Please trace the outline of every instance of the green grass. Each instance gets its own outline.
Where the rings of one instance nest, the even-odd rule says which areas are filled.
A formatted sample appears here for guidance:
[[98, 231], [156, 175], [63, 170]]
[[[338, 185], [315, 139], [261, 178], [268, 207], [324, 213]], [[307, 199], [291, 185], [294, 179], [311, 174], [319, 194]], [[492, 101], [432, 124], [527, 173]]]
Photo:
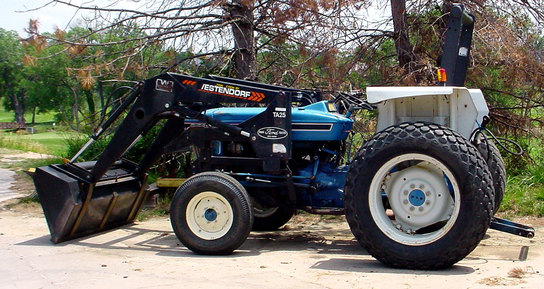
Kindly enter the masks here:
[[[36, 117], [35, 122], [38, 123], [50, 122], [54, 122], [55, 118], [55, 113], [53, 112], [47, 112], [49, 113], [37, 114], [36, 113]], [[4, 107], [0, 105], [0, 122], [13, 122], [14, 120], [14, 112], [12, 111], [7, 111]], [[27, 123], [30, 123], [32, 119], [32, 114], [31, 112], [27, 112], [26, 114], [25, 112], [25, 119]]]
[[10, 122], [14, 121], [14, 114], [15, 113], [6, 111], [4, 107], [2, 106], [0, 106], [0, 122]]
[[150, 218], [155, 217], [160, 217], [168, 215], [170, 210], [170, 205], [172, 197], [172, 195], [170, 194], [164, 194], [166, 195], [159, 196], [157, 202], [157, 204], [155, 208], [143, 208], [140, 212], [137, 217], [137, 221], [143, 221]]
[[57, 156], [65, 156], [67, 152], [66, 143], [65, 139], [70, 135], [70, 133], [53, 131], [41, 132], [43, 133], [30, 134], [6, 132], [0, 134], [0, 147], [20, 150], [25, 151], [30, 151], [43, 154], [47, 154]]
[[[65, 139], [73, 136], [75, 133], [66, 131], [54, 122], [55, 117], [55, 113], [36, 114], [36, 122], [33, 126], [28, 123], [32, 117], [31, 113], [26, 113], [25, 117], [28, 126], [32, 126], [36, 130], [36, 134], [28, 134], [21, 131], [17, 132], [0, 132], [0, 147], [33, 152], [58, 156], [65, 156], [67, 153], [67, 144]], [[14, 113], [6, 110], [2, 107], [0, 107], [0, 122], [12, 122], [14, 118]]]
[[[507, 179], [506, 190], [503, 202], [501, 204], [499, 212], [505, 214], [509, 217], [516, 216], [529, 216], [544, 217], [544, 153], [543, 144], [541, 140], [535, 138], [526, 142], [526, 155], [523, 159], [517, 156], [507, 156], [503, 151], [503, 157], [506, 157], [507, 169], [509, 173]], [[522, 163], [522, 167], [516, 168], [515, 165]], [[526, 158], [528, 154], [531, 158]]]
[[544, 184], [539, 182], [535, 182], [535, 178], [532, 176], [517, 176], [513, 177], [509, 177], [507, 181], [507, 188], [503, 202], [501, 203], [500, 212], [510, 215], [517, 216], [529, 216], [544, 217]]

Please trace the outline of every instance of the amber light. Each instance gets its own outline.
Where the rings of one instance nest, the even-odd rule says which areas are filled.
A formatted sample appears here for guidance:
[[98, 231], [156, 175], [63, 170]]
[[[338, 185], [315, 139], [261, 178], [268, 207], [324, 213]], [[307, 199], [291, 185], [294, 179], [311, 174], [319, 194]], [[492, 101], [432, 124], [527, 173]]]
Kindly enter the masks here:
[[439, 68], [437, 72], [438, 80], [440, 82], [445, 82], [447, 81], [447, 77], [446, 70], [443, 68]]

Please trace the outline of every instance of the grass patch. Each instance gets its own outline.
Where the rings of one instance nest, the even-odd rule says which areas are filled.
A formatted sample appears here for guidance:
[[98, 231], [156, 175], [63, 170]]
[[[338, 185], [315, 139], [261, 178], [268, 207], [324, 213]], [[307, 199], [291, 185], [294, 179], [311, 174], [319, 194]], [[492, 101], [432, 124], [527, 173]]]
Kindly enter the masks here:
[[11, 133], [4, 133], [0, 135], [0, 147], [5, 148], [23, 151], [30, 151], [44, 154], [48, 151], [46, 147], [38, 143], [25, 141], [25, 139], [20, 137], [15, 134]]
[[[0, 147], [46, 154], [62, 156], [66, 154], [66, 144], [65, 139], [76, 133], [62, 131], [65, 129], [55, 124], [55, 112], [40, 114], [36, 115], [35, 124], [28, 123], [32, 119], [32, 115], [30, 112], [25, 114], [25, 118], [29, 127], [33, 127], [37, 132], [34, 134], [27, 134], [26, 132], [22, 131], [15, 132], [11, 131], [0, 132]], [[4, 107], [0, 107], [0, 122], [14, 122], [14, 113], [10, 111], [6, 111]]]
[[526, 152], [523, 157], [509, 155], [501, 151], [506, 162], [506, 167], [508, 172], [505, 195], [499, 211], [503, 215], [509, 217], [529, 216], [544, 217], [544, 144], [541, 139], [534, 138], [530, 140], [521, 139], [520, 143], [524, 146]]
[[544, 217], [544, 184], [538, 181], [535, 181], [535, 176], [529, 176], [519, 175], [521, 176], [508, 177], [507, 184], [507, 188], [504, 199], [500, 207], [500, 211], [510, 216], [529, 216]]
[[158, 197], [157, 206], [154, 208], [143, 208], [140, 212], [137, 217], [137, 221], [143, 221], [150, 218], [155, 217], [160, 217], [169, 215], [170, 210], [170, 206], [172, 199], [172, 195], [170, 194], [166, 194], [164, 195], [159, 195]]
[[2, 106], [0, 106], [0, 122], [13, 122], [14, 120], [14, 112], [6, 111], [4, 107]]
[[24, 197], [20, 199], [19, 200], [17, 204], [40, 204], [40, 203], [39, 199], [37, 195], [34, 195], [30, 196]]
[[62, 156], [66, 155], [67, 151], [66, 138], [74, 133], [51, 131], [33, 134], [6, 132], [0, 134], [0, 147], [24, 151], [29, 151], [38, 153], [58, 156]]
[[[15, 113], [12, 111], [8, 111], [2, 106], [0, 106], [0, 122], [13, 122], [15, 118]], [[35, 122], [38, 123], [47, 122], [51, 122], [55, 120], [55, 112], [50, 112], [46, 113], [36, 114]], [[27, 112], [24, 116], [27, 123], [29, 123], [32, 119], [32, 114], [31, 112]]]

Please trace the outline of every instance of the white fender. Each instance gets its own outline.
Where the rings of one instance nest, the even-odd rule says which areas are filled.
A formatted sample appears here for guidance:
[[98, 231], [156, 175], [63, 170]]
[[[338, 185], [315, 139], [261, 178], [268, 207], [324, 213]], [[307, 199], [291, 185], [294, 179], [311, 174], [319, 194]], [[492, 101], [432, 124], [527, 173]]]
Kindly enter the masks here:
[[366, 91], [367, 97], [367, 101], [372, 104], [377, 105], [379, 113], [377, 127], [377, 131], [382, 130], [389, 126], [409, 121], [423, 121], [435, 123], [449, 127], [455, 130], [468, 139], [473, 131], [481, 125], [483, 118], [489, 114], [489, 110], [481, 90], [477, 89], [468, 89], [464, 87], [422, 86], [416, 87], [368, 87]]

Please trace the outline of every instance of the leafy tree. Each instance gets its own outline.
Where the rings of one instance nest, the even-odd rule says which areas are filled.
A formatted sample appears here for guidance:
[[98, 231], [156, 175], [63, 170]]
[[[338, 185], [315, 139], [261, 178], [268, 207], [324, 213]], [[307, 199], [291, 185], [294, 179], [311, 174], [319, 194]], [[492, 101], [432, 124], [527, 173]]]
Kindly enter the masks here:
[[152, 44], [128, 57], [124, 54], [134, 48], [121, 40], [127, 37], [139, 37], [144, 33], [136, 26], [119, 27], [84, 37], [86, 42], [96, 44], [107, 42], [122, 42], [114, 45], [52, 45], [51, 38], [63, 39], [68, 42], [79, 39], [88, 34], [89, 29], [81, 27], [74, 27], [67, 31], [57, 30], [55, 34], [39, 34], [36, 22], [32, 21], [28, 29], [30, 36], [22, 41], [26, 60], [23, 72], [26, 78], [20, 83], [26, 92], [26, 104], [34, 111], [42, 112], [53, 110], [58, 111], [57, 118], [79, 131], [81, 124], [88, 128], [96, 126], [98, 122], [102, 121], [108, 107], [119, 100], [107, 97], [111, 91], [120, 85], [132, 84], [134, 79], [144, 79], [150, 74], [156, 74], [160, 67], [154, 67], [157, 59], [165, 60], [165, 52], [160, 44]]
[[23, 57], [22, 47], [18, 35], [14, 32], [0, 28], [0, 97], [4, 97], [4, 104], [6, 109], [15, 111], [15, 122], [25, 123], [24, 114], [24, 98], [25, 92], [19, 85], [19, 83], [23, 77], [21, 72]]
[[[24, 76], [19, 85], [25, 92], [25, 109], [32, 111], [32, 123], [34, 123], [36, 113], [43, 113], [51, 111], [62, 111], [62, 107], [71, 103], [67, 100], [71, 97], [70, 91], [71, 86], [66, 80], [68, 58], [64, 55], [59, 53], [58, 47], [48, 47], [44, 45], [41, 47], [36, 44], [42, 42], [31, 37], [22, 41], [26, 61], [21, 72]], [[31, 22], [29, 29], [37, 29], [36, 22]], [[55, 56], [49, 57], [51, 55]]]

